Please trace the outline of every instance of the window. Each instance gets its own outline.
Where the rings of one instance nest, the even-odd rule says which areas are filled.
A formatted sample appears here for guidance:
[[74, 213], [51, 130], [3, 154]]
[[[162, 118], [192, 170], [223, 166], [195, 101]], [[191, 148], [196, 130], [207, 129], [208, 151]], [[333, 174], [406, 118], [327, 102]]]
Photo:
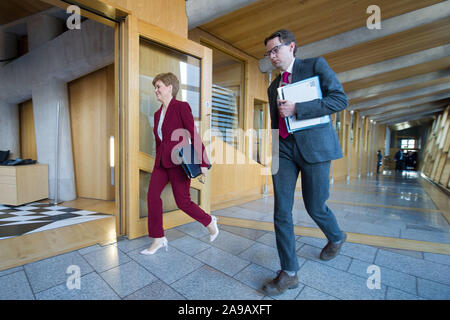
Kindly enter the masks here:
[[401, 142], [401, 149], [415, 149], [416, 141], [415, 139], [402, 139]]
[[264, 120], [264, 104], [255, 100], [254, 106], [253, 133], [253, 140], [252, 159], [261, 164], [262, 164], [263, 154], [263, 139], [262, 130], [265, 129]]
[[201, 43], [206, 46], [211, 48], [213, 52], [213, 65], [212, 104], [211, 129], [211, 135], [215, 136], [232, 145], [237, 149], [243, 150], [243, 145], [238, 142], [242, 139], [239, 134], [239, 128], [243, 130], [244, 124], [244, 62], [239, 60], [224, 52], [202, 41]]
[[342, 144], [343, 141], [341, 139], [341, 113], [339, 112], [335, 114], [336, 120], [336, 124], [335, 128], [338, 136], [338, 138], [341, 144]]
[[200, 97], [200, 60], [196, 58], [141, 38], [139, 53], [140, 54], [139, 65], [140, 98], [139, 113], [139, 145], [140, 151], [152, 156], [156, 156], [156, 147], [155, 138], [153, 134], [154, 119], [153, 118], [155, 112], [161, 107], [161, 103], [157, 100], [152, 82], [154, 78], [157, 74], [171, 72], [176, 75], [180, 83], [179, 91], [176, 99], [188, 102], [191, 108], [196, 126], [201, 136], [201, 127], [199, 121], [201, 120]]

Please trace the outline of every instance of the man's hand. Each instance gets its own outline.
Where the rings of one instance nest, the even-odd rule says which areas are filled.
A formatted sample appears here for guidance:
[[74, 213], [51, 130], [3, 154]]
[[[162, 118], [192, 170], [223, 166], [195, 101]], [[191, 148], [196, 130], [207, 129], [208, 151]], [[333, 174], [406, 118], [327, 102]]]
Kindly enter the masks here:
[[282, 117], [287, 117], [292, 116], [296, 114], [296, 110], [295, 103], [291, 101], [285, 100], [278, 100], [278, 106], [279, 112]]

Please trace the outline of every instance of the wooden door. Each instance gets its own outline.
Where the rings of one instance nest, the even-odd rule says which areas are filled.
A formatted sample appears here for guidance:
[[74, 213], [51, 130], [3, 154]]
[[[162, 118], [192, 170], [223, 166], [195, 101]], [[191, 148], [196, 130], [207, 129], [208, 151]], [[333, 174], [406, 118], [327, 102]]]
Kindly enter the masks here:
[[[152, 82], [153, 78], [158, 74], [164, 72], [172, 72], [180, 79], [180, 89], [176, 99], [188, 102], [192, 108], [195, 123], [210, 156], [210, 117], [211, 113], [212, 51], [204, 46], [160, 28], [142, 21], [132, 16], [128, 16], [125, 23], [124, 42], [124, 70], [123, 83], [124, 90], [123, 131], [123, 149], [120, 155], [124, 165], [121, 177], [124, 182], [124, 192], [122, 196], [125, 213], [125, 225], [126, 235], [131, 239], [148, 234], [147, 227], [147, 193], [148, 185], [154, 165], [155, 157], [155, 139], [153, 133], [153, 115], [159, 108], [161, 104], [156, 99]], [[177, 208], [174, 201], [170, 185], [167, 185], [161, 196], [163, 203], [164, 230], [193, 221], [190, 217]], [[206, 212], [210, 213], [210, 181], [208, 174], [206, 183], [202, 184], [194, 178], [191, 183], [191, 199], [202, 207]]]

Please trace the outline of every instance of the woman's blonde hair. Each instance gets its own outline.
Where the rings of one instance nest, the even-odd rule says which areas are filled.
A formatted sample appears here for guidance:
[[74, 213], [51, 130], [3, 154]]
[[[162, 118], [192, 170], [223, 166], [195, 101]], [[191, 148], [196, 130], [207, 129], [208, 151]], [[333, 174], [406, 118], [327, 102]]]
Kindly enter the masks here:
[[172, 95], [175, 99], [179, 89], [179, 82], [178, 78], [172, 73], [171, 72], [167, 73], [161, 73], [155, 76], [155, 77], [152, 82], [152, 83], [154, 87], [157, 81], [161, 81], [167, 86], [172, 85]]

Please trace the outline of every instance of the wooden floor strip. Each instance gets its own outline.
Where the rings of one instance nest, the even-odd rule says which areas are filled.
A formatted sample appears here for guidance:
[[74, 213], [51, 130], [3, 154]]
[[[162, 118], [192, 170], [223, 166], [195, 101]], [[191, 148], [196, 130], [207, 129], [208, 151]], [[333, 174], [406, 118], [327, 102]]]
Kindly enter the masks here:
[[[380, 236], [346, 232], [348, 237], [347, 240], [349, 242], [374, 246], [398, 249], [433, 253], [450, 255], [450, 244], [414, 240]], [[273, 223], [235, 218], [220, 216], [218, 222], [219, 224], [245, 228], [269, 231], [274, 231]], [[320, 238], [325, 238], [325, 237], [321, 230], [317, 228], [304, 227], [300, 226], [294, 226], [294, 232], [296, 235]]]
[[76, 250], [96, 244], [105, 245], [116, 241], [115, 216], [108, 218], [104, 218], [88, 222], [33, 233], [26, 235], [0, 240], [0, 270], [3, 270], [51, 257]]

